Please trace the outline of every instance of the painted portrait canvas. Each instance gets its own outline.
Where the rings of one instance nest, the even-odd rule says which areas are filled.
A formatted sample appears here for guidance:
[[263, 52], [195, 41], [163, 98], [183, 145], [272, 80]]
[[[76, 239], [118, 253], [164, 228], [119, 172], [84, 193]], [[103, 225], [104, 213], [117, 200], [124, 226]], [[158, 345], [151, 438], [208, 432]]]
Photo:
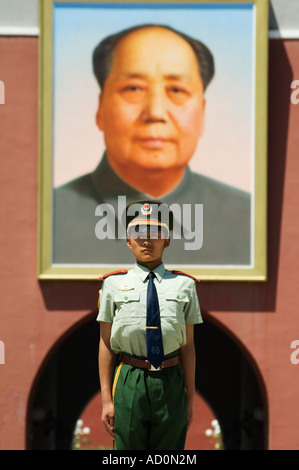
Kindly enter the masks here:
[[41, 163], [39, 277], [44, 278], [95, 278], [101, 273], [133, 265], [131, 254], [127, 248], [124, 214], [127, 205], [139, 200], [157, 200], [169, 205], [175, 220], [170, 246], [165, 251], [165, 262], [170, 268], [183, 270], [201, 279], [238, 280], [266, 280], [266, 197], [267, 11], [266, 4], [256, 0], [227, 2], [106, 2], [96, 1], [50, 2], [41, 9], [41, 120], [40, 159]]

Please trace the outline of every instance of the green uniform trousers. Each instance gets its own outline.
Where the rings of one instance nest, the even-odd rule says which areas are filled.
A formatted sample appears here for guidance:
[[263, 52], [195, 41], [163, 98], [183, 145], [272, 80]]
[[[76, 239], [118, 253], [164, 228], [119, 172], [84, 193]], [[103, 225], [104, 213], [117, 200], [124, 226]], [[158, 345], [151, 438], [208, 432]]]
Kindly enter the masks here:
[[158, 371], [149, 371], [120, 363], [115, 372], [112, 393], [115, 411], [114, 428], [115, 437], [114, 450], [184, 450], [187, 428], [187, 401], [183, 368], [178, 365]]

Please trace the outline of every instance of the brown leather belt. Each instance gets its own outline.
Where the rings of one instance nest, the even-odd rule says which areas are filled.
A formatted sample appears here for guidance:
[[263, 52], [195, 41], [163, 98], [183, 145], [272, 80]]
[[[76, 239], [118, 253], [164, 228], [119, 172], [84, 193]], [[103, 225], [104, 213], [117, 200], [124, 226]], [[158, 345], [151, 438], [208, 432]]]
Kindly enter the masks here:
[[120, 362], [122, 362], [125, 364], [131, 365], [131, 366], [152, 371], [157, 371], [161, 370], [165, 368], [172, 367], [180, 363], [179, 355], [172, 358], [166, 359], [164, 361], [159, 368], [156, 369], [155, 367], [151, 365], [149, 361], [132, 357], [122, 353], [120, 355]]

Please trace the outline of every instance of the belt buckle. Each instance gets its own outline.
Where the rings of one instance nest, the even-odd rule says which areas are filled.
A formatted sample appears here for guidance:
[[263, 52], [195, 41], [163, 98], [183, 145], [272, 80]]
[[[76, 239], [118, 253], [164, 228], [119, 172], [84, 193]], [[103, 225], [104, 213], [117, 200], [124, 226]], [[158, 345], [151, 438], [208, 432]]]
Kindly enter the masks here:
[[[150, 363], [150, 368], [147, 370], [152, 371], [159, 371], [163, 369], [163, 366], [164, 362], [157, 368], [155, 368], [150, 362], [149, 365]], [[148, 360], [147, 362], [149, 362]]]

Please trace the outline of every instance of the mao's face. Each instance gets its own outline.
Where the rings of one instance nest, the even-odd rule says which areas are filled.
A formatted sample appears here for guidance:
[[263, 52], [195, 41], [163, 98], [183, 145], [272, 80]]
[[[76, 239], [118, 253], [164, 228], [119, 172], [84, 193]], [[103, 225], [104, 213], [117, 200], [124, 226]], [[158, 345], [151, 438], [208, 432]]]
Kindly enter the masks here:
[[195, 151], [199, 137], [203, 132], [205, 100], [203, 94], [203, 87], [196, 57], [190, 45], [177, 34], [162, 28], [147, 28], [132, 33], [121, 40], [115, 48], [111, 69], [106, 81], [100, 100], [97, 116], [97, 124], [104, 134], [107, 153], [110, 162], [127, 167], [131, 164], [154, 170], [165, 169], [172, 167], [184, 168]]

